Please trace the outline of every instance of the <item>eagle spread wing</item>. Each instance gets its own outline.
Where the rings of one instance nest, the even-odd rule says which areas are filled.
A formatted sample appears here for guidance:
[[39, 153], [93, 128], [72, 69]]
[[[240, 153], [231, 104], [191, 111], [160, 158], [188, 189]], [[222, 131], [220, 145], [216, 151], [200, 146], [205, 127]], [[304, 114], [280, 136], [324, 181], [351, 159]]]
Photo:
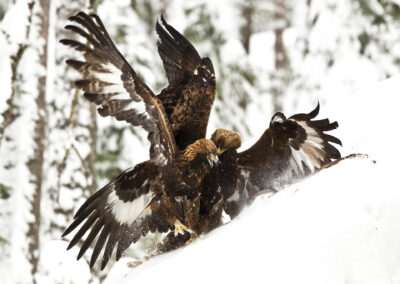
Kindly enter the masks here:
[[[85, 61], [68, 60], [67, 63], [82, 74], [83, 79], [75, 82], [77, 86], [84, 90], [86, 99], [99, 105], [98, 111], [103, 116], [113, 116], [120, 120], [124, 120], [134, 125], [139, 125], [149, 132], [148, 137], [151, 143], [151, 159], [123, 172], [113, 181], [88, 198], [75, 215], [73, 223], [68, 227], [63, 236], [67, 235], [82, 224], [67, 248], [73, 247], [89, 231], [78, 255], [78, 260], [94, 242], [95, 244], [90, 263], [93, 266], [103, 248], [105, 248], [101, 267], [104, 268], [117, 245], [116, 254], [117, 261], [131, 243], [150, 232], [167, 232], [175, 227], [177, 220], [192, 226], [196, 219], [195, 209], [199, 202], [198, 195], [187, 199], [187, 187], [191, 189], [193, 182], [198, 183], [201, 176], [205, 174], [207, 162], [211, 165], [217, 154], [214, 142], [199, 139], [194, 143], [184, 146], [185, 152], [176, 147], [174, 137], [178, 128], [171, 129], [169, 120], [177, 123], [173, 112], [166, 114], [163, 105], [168, 104], [169, 108], [180, 108], [180, 119], [189, 125], [190, 118], [182, 119], [186, 113], [196, 114], [195, 107], [185, 112], [185, 107], [192, 107], [187, 101], [191, 96], [185, 98], [187, 89], [198, 87], [189, 84], [183, 78], [202, 80], [209, 77], [184, 74], [181, 80], [185, 86], [179, 87], [180, 82], [178, 76], [174, 84], [178, 91], [171, 87], [168, 94], [172, 98], [176, 91], [177, 101], [167, 102], [167, 96], [156, 97], [141, 80], [119, 52], [115, 46], [97, 15], [89, 15], [81, 12], [69, 19], [84, 27], [86, 31], [77, 26], [69, 25], [65, 27], [88, 40], [90, 46], [71, 39], [62, 39], [62, 43], [72, 47], [84, 54]], [[172, 27], [168, 26], [168, 31], [174, 34], [174, 38], [169, 38], [168, 46], [177, 47], [184, 43], [190, 45], [179, 33], [171, 31]], [[185, 169], [193, 169], [191, 174], [179, 175]], [[188, 57], [180, 60], [182, 66], [187, 65], [184, 60], [192, 60]], [[205, 138], [205, 127], [203, 133], [198, 132], [197, 137]], [[164, 50], [167, 45], [159, 42], [160, 50]], [[174, 233], [167, 235], [173, 244]], [[174, 202], [174, 196], [179, 196], [180, 202]], [[161, 58], [168, 61], [168, 52]], [[203, 121], [207, 124], [209, 111]], [[210, 109], [215, 96], [211, 96], [212, 100], [208, 107]], [[185, 52], [179, 48], [175, 51]], [[160, 34], [164, 32], [158, 27]], [[164, 98], [163, 103], [159, 98]], [[193, 195], [193, 189], [189, 192]]]
[[108, 34], [100, 18], [96, 14], [88, 15], [84, 12], [80, 12], [69, 19], [85, 28], [85, 30], [75, 25], [67, 25], [65, 28], [79, 35], [88, 41], [89, 45], [70, 39], [64, 39], [60, 42], [84, 53], [84, 61], [74, 60], [66, 60], [68, 64], [82, 74], [82, 79], [75, 82], [75, 85], [85, 91], [84, 95], [88, 100], [97, 104], [99, 114], [103, 116], [113, 116], [119, 120], [124, 120], [135, 126], [142, 126], [148, 133], [148, 138], [151, 143], [150, 152], [151, 159], [159, 166], [163, 166], [174, 158], [177, 150], [173, 133], [162, 103], [159, 99], [137, 75], [133, 69], [118, 50]]
[[[224, 209], [232, 218], [236, 216], [244, 206], [249, 203], [257, 192], [268, 189], [275, 191], [282, 187], [308, 175], [335, 159], [340, 158], [340, 153], [331, 143], [341, 144], [340, 140], [324, 132], [338, 128], [338, 122], [330, 123], [329, 119], [313, 120], [319, 114], [319, 103], [314, 110], [307, 114], [297, 114], [287, 118], [281, 113], [277, 113], [271, 118], [270, 126], [253, 146], [247, 150], [237, 153], [236, 149], [240, 147], [240, 143], [232, 143], [232, 139], [226, 134], [232, 132], [231, 137], [241, 137], [237, 133], [221, 129], [217, 130], [213, 135], [211, 139], [215, 142], [216, 146], [224, 151], [220, 157], [220, 166], [209, 173], [212, 177], [206, 176], [205, 181], [211, 181], [204, 190], [208, 197], [203, 206], [204, 212], [217, 211], [219, 203], [218, 196], [222, 196]], [[211, 193], [209, 187], [214, 187]]]
[[319, 103], [316, 108], [308, 114], [297, 114], [287, 118], [281, 113], [277, 113], [271, 118], [270, 126], [256, 143], [249, 149], [238, 154], [238, 166], [244, 171], [249, 171], [250, 176], [261, 174], [262, 178], [257, 176], [257, 187], [262, 187], [262, 189], [275, 189], [288, 182], [294, 179], [303, 177], [320, 168], [334, 159], [340, 158], [340, 153], [331, 143], [341, 144], [340, 140], [324, 132], [338, 128], [338, 122], [330, 123], [328, 119], [316, 120], [312, 120], [319, 114]]
[[163, 104], [172, 126], [178, 148], [183, 149], [188, 145], [200, 139], [205, 137], [207, 128], [208, 121], [213, 103], [215, 99], [216, 89], [216, 85], [214, 69], [211, 60], [207, 57], [201, 58], [196, 50], [188, 40], [165, 21], [162, 15], [156, 25], [156, 31], [159, 37], [158, 44], [158, 51], [163, 63], [169, 83], [169, 86], [160, 93], [159, 97]]
[[79, 260], [93, 242], [95, 237], [99, 235], [91, 257], [90, 266], [93, 266], [105, 244], [106, 244], [103, 256], [102, 265], [102, 270], [111, 256], [115, 246], [118, 242], [117, 253], [117, 260], [121, 257], [123, 251], [133, 242], [137, 241], [141, 236], [149, 231], [165, 232], [170, 228], [165, 228], [164, 222], [150, 228], [145, 228], [142, 224], [147, 221], [146, 217], [152, 213], [149, 208], [149, 206], [158, 193], [150, 190], [159, 174], [156, 166], [151, 160], [137, 165], [134, 168], [128, 169], [122, 173], [113, 181], [99, 190], [86, 200], [86, 201], [75, 214], [74, 220], [64, 233], [63, 237], [67, 235], [83, 222], [83, 224], [69, 244], [68, 249], [72, 248], [84, 235], [91, 228], [90, 232], [83, 244], [78, 255]]

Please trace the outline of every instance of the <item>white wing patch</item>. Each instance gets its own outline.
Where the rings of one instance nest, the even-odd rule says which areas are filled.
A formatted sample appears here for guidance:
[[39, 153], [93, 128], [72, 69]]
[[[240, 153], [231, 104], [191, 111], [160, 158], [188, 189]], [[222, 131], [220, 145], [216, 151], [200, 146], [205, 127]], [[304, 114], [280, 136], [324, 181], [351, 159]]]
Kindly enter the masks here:
[[142, 195], [134, 200], [129, 202], [125, 202], [119, 199], [119, 198], [113, 190], [108, 197], [107, 202], [108, 207], [111, 211], [117, 221], [121, 224], [131, 225], [144, 211], [149, 204], [153, 197], [153, 193], [151, 192]]
[[323, 140], [313, 128], [308, 126], [308, 124], [304, 121], [295, 121], [303, 127], [306, 132], [307, 136], [306, 141], [310, 141], [316, 144], [316, 146], [322, 149], [323, 147], [322, 142], [323, 144]]
[[312, 172], [321, 167], [323, 163], [323, 140], [315, 130], [311, 127], [304, 121], [291, 120], [299, 124], [303, 127], [306, 132], [307, 137], [305, 141], [300, 146], [299, 150], [297, 150], [292, 147], [290, 147], [292, 155], [290, 162], [291, 166], [298, 173], [304, 173], [304, 165], [308, 167]]

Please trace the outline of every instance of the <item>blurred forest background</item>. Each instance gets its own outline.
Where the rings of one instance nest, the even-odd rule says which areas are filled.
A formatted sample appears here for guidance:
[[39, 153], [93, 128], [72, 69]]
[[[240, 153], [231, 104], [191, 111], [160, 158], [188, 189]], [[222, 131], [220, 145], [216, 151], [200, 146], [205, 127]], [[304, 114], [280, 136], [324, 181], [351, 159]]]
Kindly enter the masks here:
[[67, 242], [60, 237], [80, 204], [90, 195], [126, 168], [146, 159], [148, 152], [146, 136], [142, 131], [110, 119], [99, 118], [94, 107], [84, 100], [72, 83], [79, 76], [65, 64], [65, 59], [76, 56], [74, 51], [58, 43], [59, 39], [69, 36], [63, 28], [67, 23], [67, 18], [81, 10], [98, 13], [122, 53], [153, 91], [159, 92], [167, 83], [156, 46], [155, 22], [160, 13], [164, 14], [168, 22], [185, 35], [195, 46], [202, 56], [209, 56], [213, 61], [217, 76], [217, 99], [214, 105], [208, 133], [219, 127], [230, 128], [239, 131], [247, 145], [257, 139], [269, 124], [269, 119], [275, 111], [283, 111], [288, 114], [298, 111], [306, 112], [312, 109], [318, 100], [323, 104], [327, 97], [340, 93], [350, 93], [368, 84], [399, 73], [400, 55], [400, 1], [396, 0], [268, 0], [233, 1], [223, 0], [126, 0], [58, 1], [0, 0], [0, 261], [0, 273], [3, 283], [97, 283], [106, 278], [110, 265], [102, 273], [96, 268], [90, 272], [85, 261], [75, 262], [76, 251], [66, 253]]

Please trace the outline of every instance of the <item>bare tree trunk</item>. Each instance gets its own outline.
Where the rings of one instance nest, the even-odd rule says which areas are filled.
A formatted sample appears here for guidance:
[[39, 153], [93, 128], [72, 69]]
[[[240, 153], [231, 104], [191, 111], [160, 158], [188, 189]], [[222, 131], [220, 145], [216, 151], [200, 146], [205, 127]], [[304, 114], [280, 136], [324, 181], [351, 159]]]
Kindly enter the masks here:
[[95, 105], [91, 103], [90, 108], [90, 112], [91, 124], [89, 125], [90, 143], [90, 151], [88, 159], [88, 166], [90, 177], [90, 183], [88, 186], [89, 194], [91, 195], [95, 192], [97, 187], [96, 176], [96, 171], [95, 166], [97, 154], [97, 129], [98, 131], [97, 122], [97, 110]]
[[[18, 92], [20, 81], [18, 77], [18, 70], [19, 64], [28, 46], [26, 43], [20, 43], [16, 52], [15, 55], [11, 56], [11, 73], [12, 71], [11, 80], [11, 95], [7, 102], [7, 108], [4, 112], [0, 114], [3, 118], [3, 121], [0, 126], [0, 148], [4, 137], [6, 128], [10, 125], [17, 119], [19, 115], [14, 102]], [[28, 7], [30, 12], [26, 29], [26, 39], [29, 39], [31, 28], [33, 12], [33, 8], [35, 3], [36, 2], [32, 1], [28, 3]]]
[[305, 18], [306, 16], [306, 24], [307, 34], [305, 35], [304, 42], [304, 47], [303, 56], [305, 57], [309, 52], [309, 37], [312, 26], [311, 12], [311, 6], [312, 0], [306, 0], [306, 2], [307, 8]]
[[286, 27], [286, 17], [285, 13], [287, 9], [286, 10], [285, 0], [274, 0], [275, 8], [274, 15], [273, 19], [276, 26], [274, 29], [275, 39], [274, 47], [275, 57], [275, 72], [276, 80], [275, 85], [273, 89], [273, 96], [274, 112], [279, 111], [282, 109], [280, 98], [284, 93], [284, 88], [286, 84], [285, 79], [288, 66], [286, 50], [284, 45], [283, 38], [283, 34]]
[[251, 35], [253, 34], [253, 16], [255, 9], [253, 1], [247, 1], [242, 7], [241, 13], [245, 21], [244, 25], [240, 27], [241, 40], [242, 44], [244, 47], [247, 54], [249, 54], [250, 42]]
[[277, 28], [274, 30], [275, 36], [275, 42], [274, 46], [275, 56], [275, 67], [276, 71], [284, 69], [286, 66], [286, 54], [284, 45], [283, 40], [282, 38], [284, 29], [282, 28]]
[[[46, 102], [46, 75], [44, 74], [38, 78], [38, 95], [36, 99], [37, 113], [37, 120], [35, 121], [34, 136], [35, 148], [33, 157], [28, 163], [28, 167], [31, 173], [31, 181], [34, 185], [34, 192], [31, 201], [32, 208], [31, 210], [34, 217], [33, 222], [29, 224], [28, 237], [30, 241], [29, 246], [29, 259], [32, 265], [32, 270], [33, 282], [36, 283], [34, 276], [37, 271], [39, 259], [41, 213], [40, 209], [43, 173], [44, 152], [44, 148], [46, 140], [46, 123], [47, 119]], [[44, 43], [40, 51], [39, 60], [40, 65], [46, 70], [47, 64], [47, 50], [48, 40], [49, 18], [49, 6], [50, 4], [48, 0], [39, 0], [41, 13], [40, 15], [39, 34]]]
[[[97, 109], [94, 104], [90, 104], [89, 109], [90, 107], [90, 116], [91, 122], [89, 125], [90, 147], [90, 151], [87, 162], [88, 167], [90, 176], [89, 178], [90, 182], [88, 186], [89, 194], [91, 195], [95, 192], [97, 188], [96, 175], [96, 169], [95, 167], [97, 155], [97, 133], [98, 129], [97, 122]], [[90, 9], [95, 13], [97, 12], [97, 8], [101, 1], [102, 0], [90, 0]]]

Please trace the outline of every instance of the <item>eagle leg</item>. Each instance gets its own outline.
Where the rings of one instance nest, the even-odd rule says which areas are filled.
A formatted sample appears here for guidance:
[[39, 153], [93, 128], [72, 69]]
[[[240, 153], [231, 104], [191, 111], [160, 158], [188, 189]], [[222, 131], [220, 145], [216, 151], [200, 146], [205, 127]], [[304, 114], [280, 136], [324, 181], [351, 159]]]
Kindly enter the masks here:
[[184, 234], [185, 231], [191, 231], [188, 227], [181, 223], [181, 221], [177, 219], [174, 224], [175, 226], [175, 236], [177, 236], [179, 234]]
[[197, 233], [193, 232], [191, 232], [190, 239], [187, 241], [185, 245], [187, 245], [195, 241], [199, 238], [199, 235]]

